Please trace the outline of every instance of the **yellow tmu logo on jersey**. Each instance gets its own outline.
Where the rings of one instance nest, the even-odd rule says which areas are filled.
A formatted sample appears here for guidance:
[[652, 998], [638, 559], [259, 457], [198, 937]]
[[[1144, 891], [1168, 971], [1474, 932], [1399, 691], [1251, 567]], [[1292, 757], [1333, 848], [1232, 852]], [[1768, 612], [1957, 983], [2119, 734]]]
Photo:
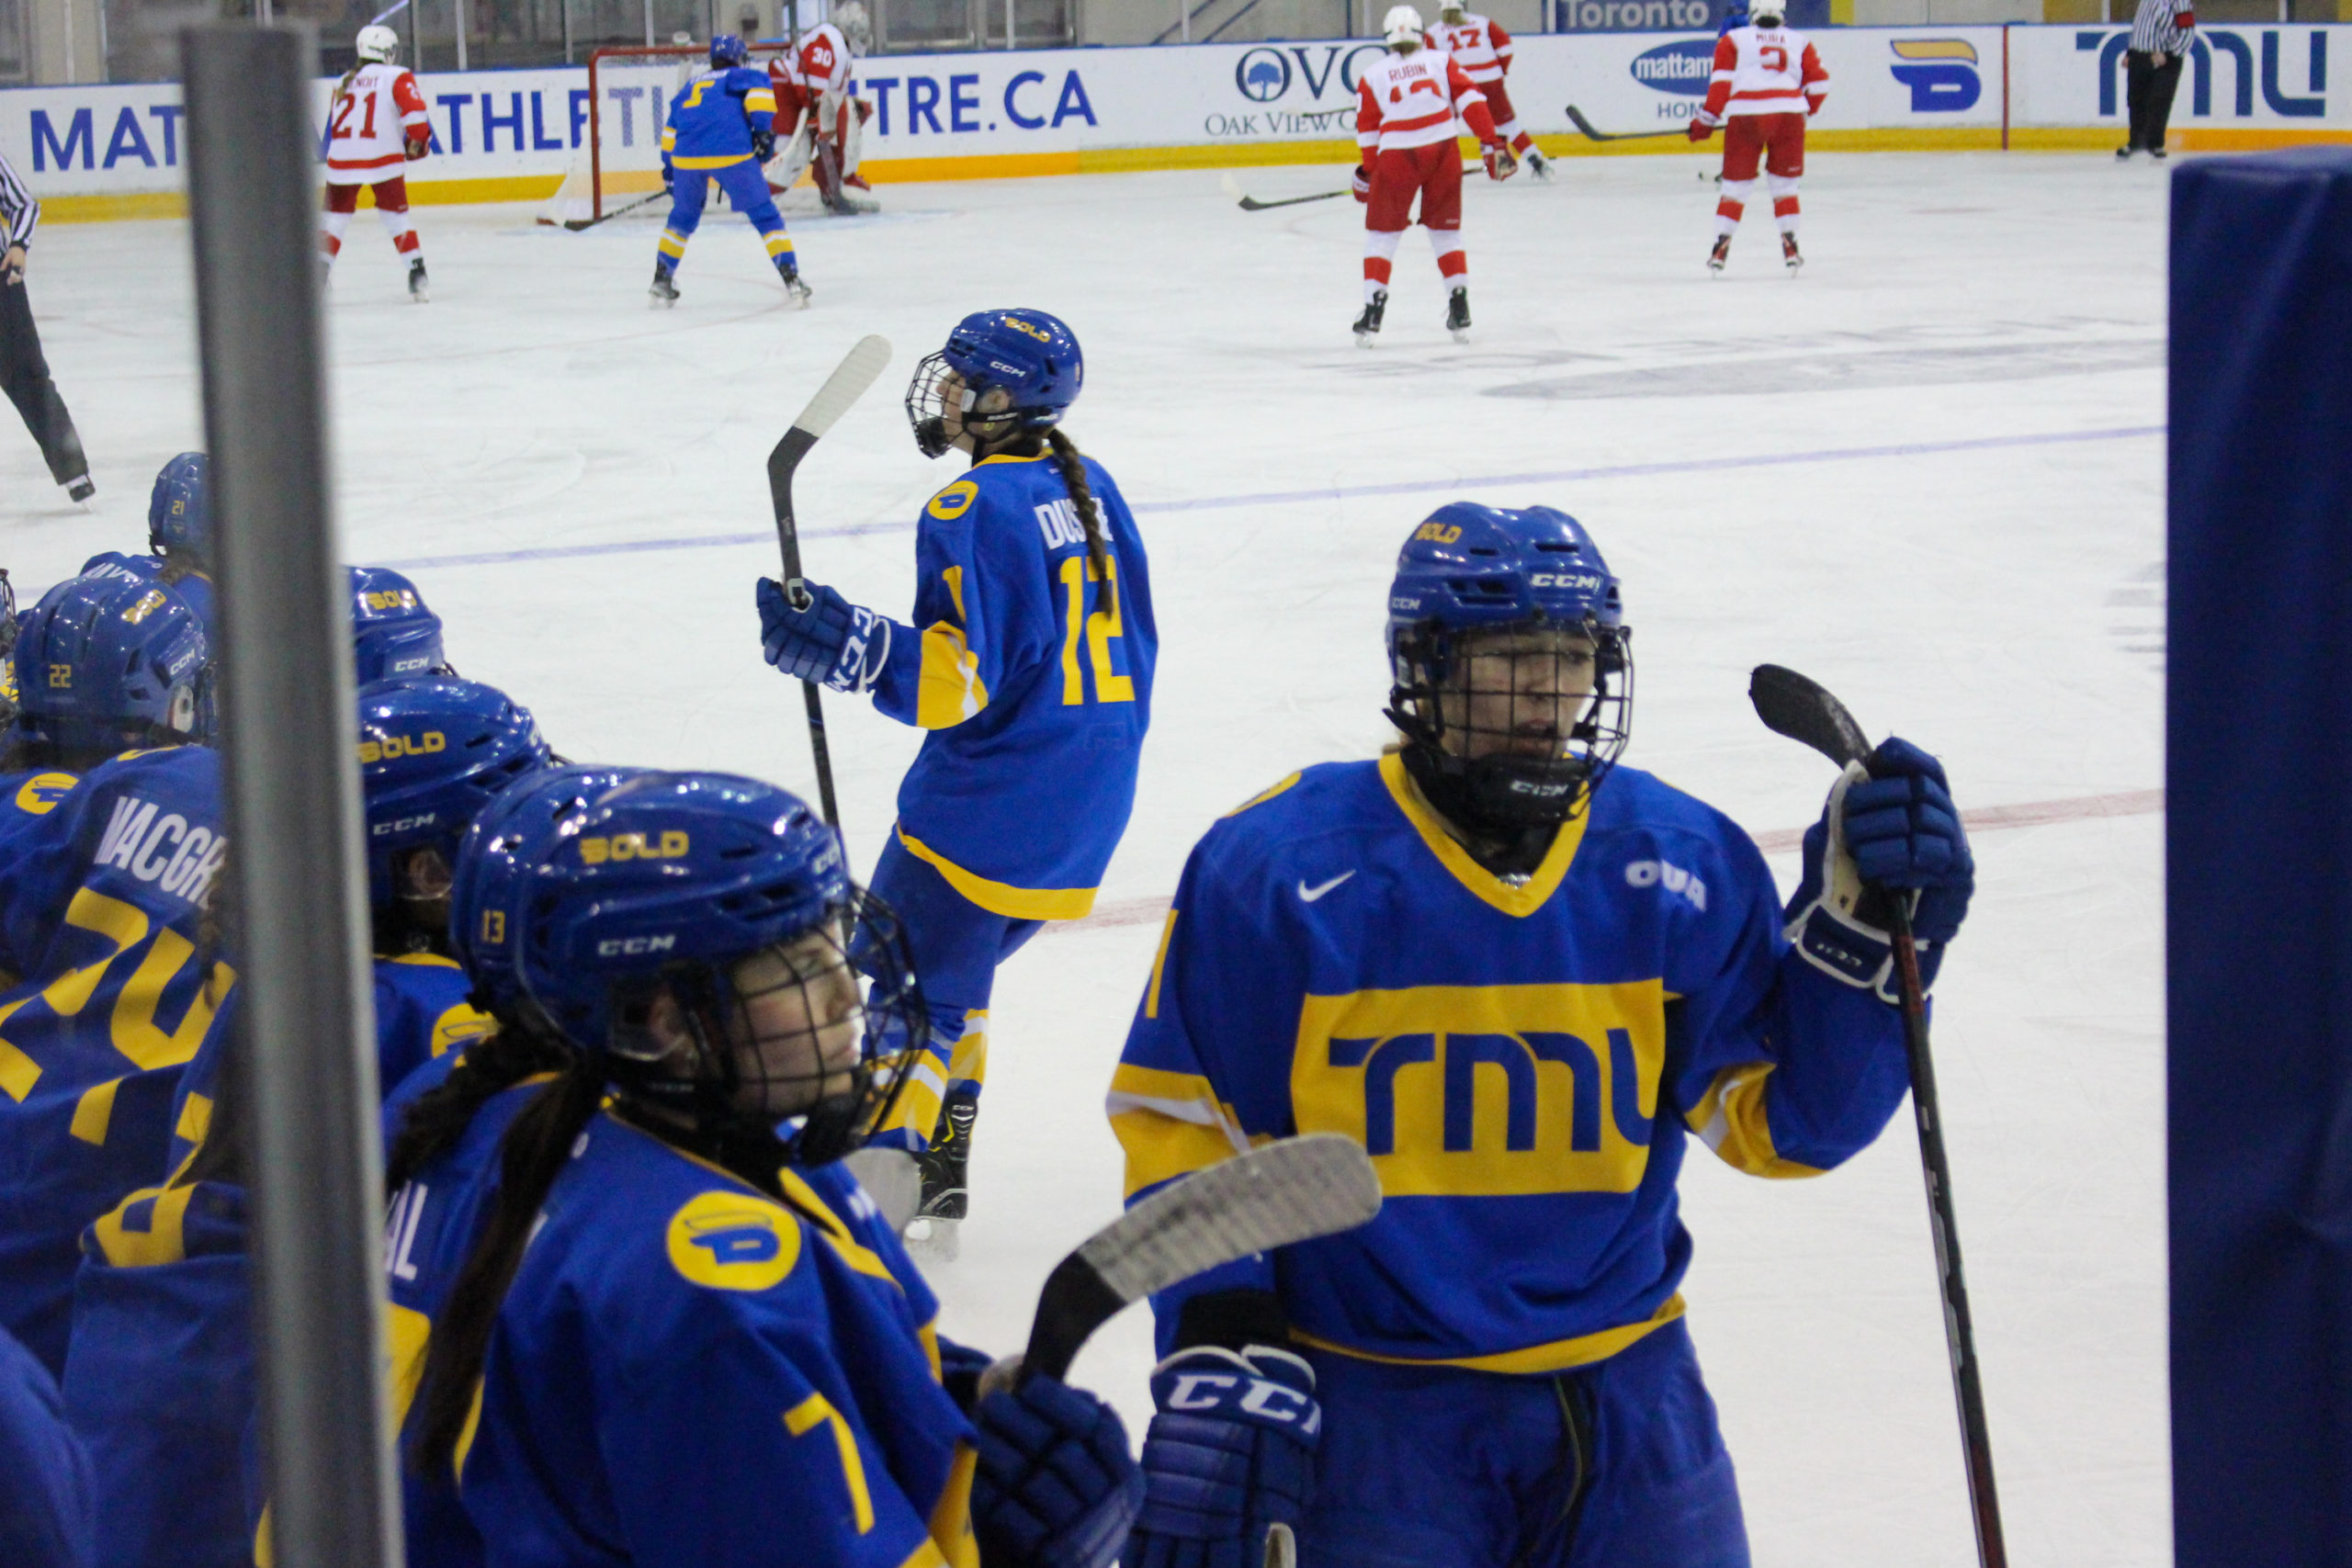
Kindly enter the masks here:
[[1389, 1196], [1494, 1196], [1566, 1192], [1632, 1192], [1645, 1170], [1665, 1055], [1664, 992], [1657, 979], [1609, 985], [1440, 986], [1306, 998], [1290, 1077], [1299, 1132], [1339, 1132], [1363, 1142]]

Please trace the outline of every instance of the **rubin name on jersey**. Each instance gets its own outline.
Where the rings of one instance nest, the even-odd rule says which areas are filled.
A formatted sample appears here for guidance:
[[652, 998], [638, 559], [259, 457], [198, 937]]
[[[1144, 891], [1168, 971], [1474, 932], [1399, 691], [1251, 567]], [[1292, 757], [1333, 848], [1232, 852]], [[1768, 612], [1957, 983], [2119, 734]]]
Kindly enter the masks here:
[[[176, 811], [161, 814], [157, 805], [131, 795], [117, 799], [101, 840], [96, 863], [101, 866], [116, 866], [173, 896], [196, 905], [205, 898], [227, 852], [227, 838], [203, 826], [193, 826]], [[171, 849], [167, 856], [163, 853], [168, 840]]]

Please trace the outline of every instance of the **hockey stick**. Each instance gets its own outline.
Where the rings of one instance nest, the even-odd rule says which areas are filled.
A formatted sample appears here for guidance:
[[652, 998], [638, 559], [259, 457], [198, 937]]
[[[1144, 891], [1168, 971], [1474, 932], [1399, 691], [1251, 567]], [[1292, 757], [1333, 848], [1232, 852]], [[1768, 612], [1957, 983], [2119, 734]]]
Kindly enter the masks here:
[[[890, 344], [879, 335], [868, 335], [856, 343], [770, 453], [766, 466], [774, 513], [780, 543], [786, 596], [795, 608], [806, 609], [812, 600], [803, 581], [791, 491], [794, 475], [801, 460], [876, 378], [890, 357]], [[806, 710], [823, 817], [828, 825], [838, 829], [840, 820], [819, 686], [815, 682], [803, 680]]]
[[[1238, 196], [1238, 205], [1242, 210], [1254, 212], [1289, 206], [1331, 199], [1351, 194], [1351, 187], [1295, 197], [1263, 201], [1240, 192], [1238, 185], [1228, 172], [1224, 181], [1227, 195]], [[1473, 175], [1484, 172], [1484, 164], [1464, 164], [1463, 171], [1465, 178]]]
[[[1907, 899], [1887, 898], [1917, 1125], [1945, 1313], [1948, 1351], [1961, 1425], [1980, 1568], [2007, 1568], [2006, 1548], [1996, 1495], [1988, 1429], [1952, 1200], [1919, 970]], [[1839, 701], [1816, 682], [1787, 668], [1766, 664], [1753, 670], [1749, 695], [1758, 716], [1770, 729], [1813, 748], [1841, 767], [1866, 759], [1872, 749], [1858, 723]]]
[[579, 232], [671, 197], [673, 193], [666, 187], [592, 219], [561, 221], [560, 226], [569, 231]]
[[1041, 1292], [1019, 1378], [1064, 1376], [1087, 1337], [1126, 1305], [1213, 1268], [1261, 1251], [1354, 1228], [1378, 1214], [1383, 1196], [1371, 1160], [1358, 1142], [1339, 1134], [1315, 1134], [1276, 1141], [1170, 1183], [1098, 1232], [1055, 1267]]
[[1604, 132], [1595, 128], [1575, 106], [1570, 105], [1566, 107], [1566, 115], [1577, 130], [1589, 139], [1598, 141], [1610, 141], [1688, 136], [1687, 130], [1675, 130], [1645, 132], [1620, 133]]

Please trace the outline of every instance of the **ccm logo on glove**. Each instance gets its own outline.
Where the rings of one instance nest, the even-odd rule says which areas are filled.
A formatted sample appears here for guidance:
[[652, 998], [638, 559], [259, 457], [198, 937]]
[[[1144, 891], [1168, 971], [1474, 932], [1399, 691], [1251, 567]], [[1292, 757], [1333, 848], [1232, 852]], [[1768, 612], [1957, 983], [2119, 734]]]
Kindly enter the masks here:
[[1268, 1380], [1219, 1373], [1180, 1372], [1171, 1382], [1160, 1404], [1164, 1410], [1196, 1411], [1227, 1408], [1233, 1390], [1247, 1386], [1237, 1404], [1241, 1412], [1265, 1420], [1299, 1425], [1301, 1432], [1311, 1436], [1320, 1429], [1320, 1407], [1312, 1395]]

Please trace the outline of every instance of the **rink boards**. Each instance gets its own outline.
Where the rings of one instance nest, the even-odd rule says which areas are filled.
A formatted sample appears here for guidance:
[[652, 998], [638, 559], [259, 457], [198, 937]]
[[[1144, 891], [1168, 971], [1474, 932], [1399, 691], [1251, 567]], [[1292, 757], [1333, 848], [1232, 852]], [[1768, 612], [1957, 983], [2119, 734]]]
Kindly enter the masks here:
[[[865, 131], [865, 171], [876, 182], [1352, 160], [1356, 73], [1384, 49], [1372, 39], [890, 56], [862, 61], [857, 89], [877, 107]], [[1828, 100], [1809, 138], [1820, 151], [2098, 147], [2116, 136], [2123, 113], [2123, 26], [2017, 26], [1827, 28], [1811, 35], [1831, 76]], [[0, 90], [0, 146], [55, 220], [160, 215], [181, 210], [186, 135], [177, 83]], [[586, 68], [430, 73], [420, 77], [434, 127], [434, 157], [407, 168], [414, 198], [424, 203], [536, 199], [549, 194], [583, 149], [591, 122]], [[2278, 25], [2203, 28], [2172, 118], [2174, 144], [2195, 151], [2352, 139], [2352, 25]], [[1674, 151], [1689, 145], [1674, 136], [1595, 144], [1570, 128], [1568, 105], [1609, 133], [1679, 131], [1704, 98], [1713, 42], [1710, 33], [1609, 33], [1521, 37], [1508, 87], [1521, 123], [1558, 153]], [[667, 78], [650, 71], [643, 81], [609, 72], [597, 114], [608, 160], [650, 163]], [[315, 86], [315, 121], [323, 128], [331, 81]]]

